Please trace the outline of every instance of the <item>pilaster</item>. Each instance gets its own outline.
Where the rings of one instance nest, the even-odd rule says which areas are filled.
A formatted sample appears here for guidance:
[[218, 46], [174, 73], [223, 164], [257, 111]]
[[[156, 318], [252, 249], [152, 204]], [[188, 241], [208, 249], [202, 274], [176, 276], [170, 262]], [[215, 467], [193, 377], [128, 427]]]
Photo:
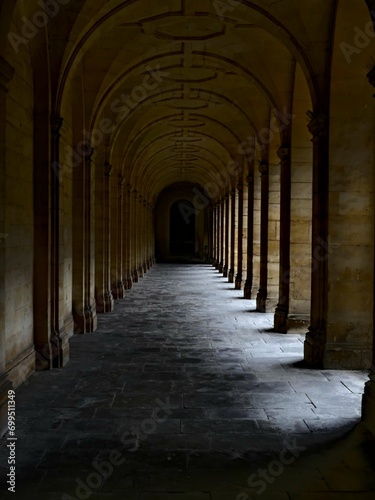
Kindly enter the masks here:
[[235, 267], [235, 244], [236, 240], [235, 236], [236, 226], [235, 224], [236, 220], [236, 191], [234, 188], [231, 192], [231, 231], [230, 257], [230, 268], [228, 274], [228, 283], [234, 283]]
[[225, 245], [224, 237], [224, 233], [225, 211], [225, 204], [224, 206], [225, 201], [223, 197], [219, 202], [220, 206], [220, 258], [219, 267], [218, 269], [221, 274], [223, 273], [224, 265], [224, 243]]
[[[362, 420], [370, 431], [375, 437], [375, 309], [374, 307], [373, 326], [374, 330], [372, 348], [372, 364], [370, 370], [369, 379], [365, 386], [365, 390], [362, 399]], [[367, 75], [370, 84], [375, 88], [375, 64]], [[375, 94], [373, 96], [375, 99]]]
[[279, 298], [274, 317], [274, 330], [279, 333], [287, 333], [287, 322], [289, 310], [290, 276], [290, 250], [291, 194], [291, 159], [289, 146], [284, 146], [279, 149], [277, 153], [281, 161], [280, 165], [281, 179], [280, 177], [281, 188], [280, 211], [280, 261]]
[[[5, 246], [5, 240], [0, 238], [0, 437], [7, 431], [7, 412], [8, 390], [12, 389], [12, 385], [6, 374], [5, 341]], [[6, 101], [7, 85], [13, 78], [15, 70], [4, 58], [0, 56], [0, 116], [2, 117], [0, 121], [0, 191], [1, 195], [0, 200], [0, 234], [6, 234], [5, 219], [5, 206], [6, 202], [5, 191], [5, 141], [6, 119]]]
[[261, 224], [260, 259], [260, 287], [257, 295], [256, 304], [256, 311], [264, 313], [269, 312], [267, 309], [268, 283], [268, 248], [269, 210], [269, 162], [264, 160], [259, 163], [259, 172], [261, 176]]
[[[309, 130], [312, 135], [313, 151], [313, 208], [312, 231], [312, 256], [321, 245], [323, 241], [327, 246], [328, 238], [328, 217], [329, 213], [328, 206], [329, 178], [329, 124], [326, 116], [316, 116], [309, 124]], [[318, 258], [313, 264], [311, 279], [311, 320], [304, 346], [304, 354], [305, 362], [311, 366], [320, 367], [324, 365], [325, 348], [327, 339], [327, 315], [328, 293], [328, 258]]]
[[235, 280], [235, 290], [241, 290], [243, 277], [242, 275], [243, 259], [243, 217], [244, 209], [243, 184], [240, 180], [237, 185], [238, 195], [238, 224], [237, 233], [238, 235], [237, 240], [238, 244], [237, 259], [237, 274]]
[[224, 254], [224, 258], [223, 277], [227, 278], [228, 277], [229, 267], [229, 255], [230, 257], [229, 240], [230, 225], [229, 216], [229, 211], [230, 206], [229, 205], [230, 201], [229, 196], [227, 193], [224, 198], [224, 208], [225, 214], [224, 218], [225, 220], [225, 242], [224, 247], [225, 249]]
[[[254, 174], [252, 170], [246, 178], [247, 187], [248, 191], [248, 211], [247, 215], [248, 219], [247, 248], [247, 270], [246, 281], [244, 287], [244, 298], [250, 301], [252, 297], [253, 275], [253, 250], [254, 228]], [[253, 169], [254, 169], [254, 165], [252, 165]]]

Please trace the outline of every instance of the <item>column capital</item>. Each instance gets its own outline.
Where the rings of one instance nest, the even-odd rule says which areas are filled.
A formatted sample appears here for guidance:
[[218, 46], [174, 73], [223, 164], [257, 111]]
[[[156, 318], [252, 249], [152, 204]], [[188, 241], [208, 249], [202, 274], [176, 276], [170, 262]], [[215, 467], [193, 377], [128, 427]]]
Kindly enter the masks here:
[[105, 162], [104, 166], [104, 170], [105, 176], [110, 177], [111, 173], [113, 169], [112, 165], [108, 162]]
[[247, 186], [249, 186], [250, 188], [251, 184], [252, 186], [254, 182], [254, 178], [253, 174], [250, 174], [250, 172], [246, 178]]
[[63, 122], [63, 118], [58, 115], [54, 113], [52, 115], [51, 113], [50, 121], [52, 134], [59, 137], [60, 136], [60, 132]]
[[125, 179], [123, 175], [122, 174], [118, 174], [118, 185], [121, 189], [123, 187]]
[[239, 192], [243, 192], [243, 182], [241, 181], [240, 180], [237, 184], [237, 189]]
[[328, 121], [326, 117], [324, 116], [314, 116], [311, 121], [308, 125], [308, 129], [311, 134], [313, 137], [313, 139], [324, 136], [328, 136]]
[[288, 146], [282, 146], [277, 150], [277, 154], [281, 161], [288, 161], [290, 158], [290, 147]]
[[230, 194], [230, 195], [233, 199], [236, 195], [236, 190], [237, 189], [233, 188]]
[[134, 199], [137, 200], [138, 198], [138, 191], [134, 189], [133, 188], [132, 192]]
[[259, 162], [259, 171], [262, 177], [263, 176], [268, 176], [269, 172], [269, 165], [268, 161], [263, 160]]
[[127, 191], [129, 195], [132, 193], [133, 188], [131, 184], [127, 184]]
[[4, 92], [8, 91], [6, 86], [12, 79], [15, 73], [15, 69], [1, 56], [0, 57], [0, 87]]
[[94, 149], [90, 141], [87, 141], [86, 140], [84, 148], [85, 146], [84, 156], [86, 163], [87, 163], [91, 164], [94, 153]]

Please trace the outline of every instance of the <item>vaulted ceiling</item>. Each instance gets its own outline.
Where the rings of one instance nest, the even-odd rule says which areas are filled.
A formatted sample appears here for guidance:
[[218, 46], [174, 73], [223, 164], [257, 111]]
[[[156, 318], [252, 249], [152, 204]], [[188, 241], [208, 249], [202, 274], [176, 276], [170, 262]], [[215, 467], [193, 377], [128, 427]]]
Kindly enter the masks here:
[[171, 183], [186, 180], [203, 184], [209, 173], [219, 170], [229, 161], [239, 158], [239, 145], [268, 124], [273, 110], [290, 110], [296, 67], [301, 67], [316, 111], [321, 104], [328, 60], [335, 0], [163, 0], [73, 0], [60, 7], [62, 11], [49, 22], [48, 29], [53, 102], [57, 112], [61, 114], [77, 79], [83, 90], [84, 121], [89, 131], [98, 128], [105, 119], [106, 126], [105, 141], [111, 158], [115, 154], [127, 179], [133, 183], [140, 182], [154, 196]]

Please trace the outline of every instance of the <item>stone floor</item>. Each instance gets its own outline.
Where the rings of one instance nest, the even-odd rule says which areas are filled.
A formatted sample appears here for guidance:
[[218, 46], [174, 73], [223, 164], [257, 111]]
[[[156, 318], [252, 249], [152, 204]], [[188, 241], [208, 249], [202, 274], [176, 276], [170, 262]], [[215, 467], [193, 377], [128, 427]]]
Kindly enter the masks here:
[[272, 316], [254, 313], [254, 301], [246, 301], [209, 265], [169, 265], [156, 265], [116, 308], [115, 313], [99, 317], [99, 330], [93, 334], [74, 337], [71, 342], [71, 360], [64, 370], [34, 374], [17, 392], [17, 461], [16, 494], [6, 492], [7, 456], [6, 439], [0, 440], [1, 499], [60, 500], [85, 499], [100, 500], [247, 500], [251, 499], [298, 500], [375, 499], [374, 445], [360, 421], [361, 396], [367, 376], [364, 372], [309, 370], [300, 365], [303, 355], [303, 335], [281, 335], [272, 333]]

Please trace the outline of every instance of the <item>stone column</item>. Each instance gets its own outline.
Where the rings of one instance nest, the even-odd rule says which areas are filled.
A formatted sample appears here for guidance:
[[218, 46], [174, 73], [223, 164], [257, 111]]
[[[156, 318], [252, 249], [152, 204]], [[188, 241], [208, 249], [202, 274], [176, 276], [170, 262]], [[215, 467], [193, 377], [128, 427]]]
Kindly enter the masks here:
[[220, 254], [219, 245], [219, 233], [220, 213], [220, 208], [218, 203], [216, 203], [215, 206], [215, 211], [216, 215], [215, 220], [215, 245], [216, 251], [215, 268], [218, 269], [219, 265]]
[[214, 256], [213, 235], [214, 215], [214, 211], [212, 205], [210, 205], [208, 211], [209, 217], [208, 222], [209, 220], [208, 231], [208, 237], [207, 262], [211, 264], [212, 264], [214, 260]]
[[100, 236], [100, 243], [97, 239], [96, 245], [100, 244], [102, 248], [102, 255], [101, 257], [103, 269], [102, 270], [103, 274], [102, 278], [103, 284], [103, 290], [99, 290], [97, 297], [97, 312], [104, 313], [112, 312], [114, 309], [114, 300], [111, 289], [111, 255], [110, 212], [110, 180], [112, 169], [112, 165], [105, 161], [104, 168], [102, 200], [103, 210], [102, 216], [103, 220], [102, 222], [103, 226]]
[[96, 306], [94, 288], [94, 241], [93, 237], [94, 227], [94, 209], [92, 161], [93, 148], [90, 154], [86, 156], [84, 164], [85, 187], [84, 192], [84, 205], [85, 205], [84, 220], [84, 291], [85, 300], [83, 324], [81, 325], [82, 333], [94, 332], [97, 328], [97, 321]]
[[[311, 281], [311, 320], [304, 346], [305, 361], [311, 366], [323, 366], [325, 346], [327, 338], [328, 271], [328, 235], [329, 163], [329, 127], [328, 120], [324, 117], [316, 117], [309, 123], [309, 130], [313, 137], [313, 208], [312, 231], [312, 253], [313, 257]], [[318, 256], [315, 260], [314, 255]]]
[[136, 190], [132, 190], [132, 196], [131, 217], [132, 221], [131, 226], [131, 231], [130, 235], [132, 243], [132, 274], [134, 283], [139, 283], [138, 262], [138, 244], [137, 246], [138, 238], [137, 216], [138, 202], [138, 198], [139, 194]]
[[220, 260], [220, 205], [218, 201], [216, 204], [216, 257], [215, 268], [219, 270]]
[[143, 232], [143, 219], [142, 215], [143, 199], [142, 195], [138, 195], [136, 213], [137, 211], [137, 240], [138, 270], [138, 274], [139, 278], [143, 278], [144, 274], [142, 262], [143, 260], [143, 241], [144, 237]]
[[225, 201], [223, 197], [220, 201], [220, 254], [219, 273], [223, 273], [224, 267], [224, 263], [225, 241]]
[[228, 193], [225, 197], [225, 250], [224, 261], [223, 276], [227, 278], [228, 277], [229, 267], [229, 257], [230, 253], [229, 244], [229, 234], [230, 230], [229, 211], [229, 207], [230, 199], [229, 201], [229, 197]]
[[254, 173], [253, 171], [254, 165], [252, 165], [252, 168], [249, 172], [249, 174], [246, 178], [248, 193], [248, 199], [247, 216], [248, 220], [247, 247], [247, 267], [246, 280], [244, 288], [244, 298], [250, 300], [252, 297], [253, 266], [253, 249], [254, 227]]
[[117, 287], [118, 293], [117, 298], [122, 300], [125, 296], [124, 273], [124, 266], [123, 243], [124, 237], [123, 233], [124, 227], [124, 183], [125, 179], [120, 173], [118, 176], [118, 211], [119, 209], [118, 218], [118, 241], [117, 239], [118, 247], [117, 253], [118, 255], [118, 264], [117, 268], [119, 274]]
[[259, 171], [261, 175], [261, 222], [260, 226], [261, 231], [260, 244], [260, 285], [256, 301], [257, 301], [256, 310], [263, 313], [267, 312], [268, 272], [268, 241], [269, 219], [269, 166], [268, 161], [261, 161], [259, 167]]
[[238, 239], [237, 264], [237, 273], [235, 281], [235, 289], [241, 290], [243, 277], [242, 275], [243, 261], [243, 218], [244, 210], [243, 183], [239, 182], [237, 186], [238, 192], [238, 225], [237, 229]]
[[7, 431], [7, 412], [8, 390], [12, 389], [12, 385], [6, 374], [5, 341], [5, 245], [6, 234], [5, 217], [6, 198], [5, 187], [5, 150], [6, 146], [5, 142], [6, 122], [6, 101], [7, 85], [12, 79], [14, 75], [14, 69], [0, 55], [0, 157], [0, 190], [1, 194], [0, 207], [0, 437]]
[[[94, 244], [94, 200], [93, 192], [94, 186], [92, 170], [92, 161], [93, 149], [88, 142], [86, 152], [79, 167], [76, 167], [73, 172], [73, 201], [74, 205], [73, 232], [73, 292], [75, 332], [82, 334], [89, 333], [95, 331], [97, 327], [97, 320], [95, 294], [95, 277], [94, 273], [95, 267]], [[57, 280], [52, 286], [52, 290], [60, 288]]]
[[287, 145], [278, 149], [278, 155], [281, 161], [280, 166], [280, 182], [281, 186], [280, 209], [280, 263], [279, 286], [279, 298], [274, 317], [274, 331], [281, 333], [287, 333], [287, 322], [289, 310], [290, 276], [290, 242], [291, 198], [291, 162], [290, 149]]
[[212, 222], [211, 229], [212, 237], [211, 235], [212, 245], [212, 264], [214, 268], [216, 265], [216, 207], [214, 203], [212, 206]]
[[149, 269], [151, 269], [153, 265], [153, 211], [152, 204], [149, 202], [147, 206], [147, 210], [148, 230], [148, 253]]
[[[50, 281], [50, 315], [51, 321], [50, 336], [45, 335], [41, 344], [38, 332], [34, 335], [36, 340], [35, 345], [37, 361], [36, 366], [36, 370], [44, 370], [52, 367], [57, 368], [63, 367], [69, 359], [69, 331], [66, 330], [64, 323], [65, 318], [61, 317], [60, 305], [61, 295], [61, 284], [62, 278], [61, 273], [60, 250], [62, 243], [62, 238], [60, 233], [62, 224], [61, 223], [62, 204], [60, 198], [60, 193], [62, 178], [51, 170], [50, 187], [50, 246], [51, 258]], [[51, 165], [56, 166], [60, 161], [60, 132], [63, 120], [60, 116], [52, 115], [50, 119], [51, 135]], [[95, 294], [93, 282], [93, 296]]]
[[148, 237], [147, 216], [147, 211], [148, 203], [146, 199], [144, 199], [143, 206], [143, 224], [144, 238], [143, 259], [143, 264], [144, 274], [146, 274], [149, 268], [148, 265]]
[[231, 192], [231, 223], [230, 221], [231, 229], [231, 234], [230, 257], [230, 268], [228, 274], [228, 283], [234, 283], [235, 265], [235, 247], [236, 239], [235, 235], [236, 229], [236, 192], [234, 188]]
[[[373, 343], [373, 361], [370, 370], [369, 380], [366, 384], [364, 394], [362, 400], [362, 419], [375, 437], [375, 330], [374, 328]], [[367, 75], [369, 81], [372, 86], [375, 87], [375, 65]], [[375, 308], [374, 306], [373, 329], [375, 325]], [[373, 96], [375, 99], [375, 94]]]
[[125, 265], [125, 272], [124, 276], [125, 280], [125, 288], [128, 290], [132, 289], [133, 285], [132, 270], [132, 264], [131, 260], [132, 256], [131, 240], [130, 236], [131, 232], [131, 198], [132, 188], [129, 183], [127, 186], [125, 201], [124, 206], [124, 231]]

